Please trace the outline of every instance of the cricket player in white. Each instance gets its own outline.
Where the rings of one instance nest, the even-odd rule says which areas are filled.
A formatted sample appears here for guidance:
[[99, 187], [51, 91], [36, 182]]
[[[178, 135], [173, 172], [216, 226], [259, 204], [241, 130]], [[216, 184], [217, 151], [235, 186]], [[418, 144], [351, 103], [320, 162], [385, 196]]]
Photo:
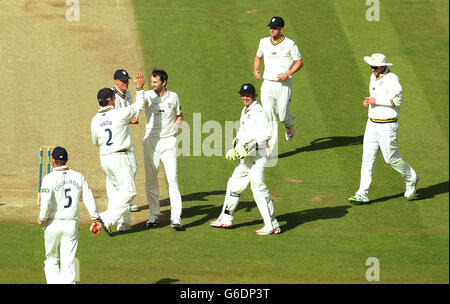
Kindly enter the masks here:
[[66, 163], [68, 159], [67, 151], [61, 147], [56, 147], [52, 152], [52, 157], [51, 161], [54, 168], [52, 172], [46, 175], [43, 179], [40, 196], [41, 196], [40, 211], [37, 221], [44, 229], [44, 233], [46, 257], [44, 269], [46, 280], [48, 284], [74, 284], [76, 276], [74, 262], [78, 244], [78, 227], [77, 220], [80, 216], [79, 207], [79, 202], [81, 198], [87, 209], [93, 222], [90, 228], [92, 232], [93, 227], [101, 228], [99, 215], [98, 214], [95, 200], [86, 180], [81, 174], [73, 170], [69, 169]]
[[290, 113], [289, 108], [292, 92], [291, 80], [293, 74], [300, 70], [303, 66], [303, 62], [301, 54], [295, 42], [282, 34], [284, 29], [284, 20], [280, 17], [273, 17], [268, 25], [270, 28], [270, 37], [261, 38], [259, 45], [254, 61], [254, 67], [253, 71], [256, 79], [262, 79], [259, 70], [263, 57], [265, 67], [263, 77], [264, 80], [261, 89], [261, 100], [263, 108], [267, 112], [271, 128], [271, 137], [269, 141], [269, 153], [277, 153], [276, 148], [278, 136], [278, 132], [277, 113], [280, 120], [285, 126], [285, 132], [286, 140], [291, 141], [295, 134], [294, 123], [295, 116]]
[[149, 209], [150, 216], [147, 222], [147, 227], [155, 227], [161, 213], [160, 211], [158, 173], [160, 161], [163, 163], [168, 183], [171, 209], [171, 225], [176, 230], [184, 229], [181, 224], [182, 205], [182, 201], [177, 179], [177, 169], [176, 134], [183, 120], [183, 116], [178, 96], [175, 92], [171, 91], [166, 88], [168, 77], [167, 73], [163, 70], [155, 70], [152, 71], [151, 82], [152, 90], [145, 92], [145, 110], [147, 122], [145, 135], [143, 140], [144, 154], [145, 177], [146, 179], [145, 186]]
[[363, 143], [363, 150], [360, 185], [355, 195], [350, 197], [349, 201], [353, 204], [369, 203], [368, 191], [372, 180], [372, 174], [379, 149], [382, 152], [385, 162], [401, 174], [406, 184], [406, 189], [404, 196], [409, 199], [413, 198], [419, 178], [414, 170], [403, 159], [398, 149], [399, 121], [400, 107], [402, 103], [402, 88], [400, 84], [398, 76], [388, 68], [393, 64], [386, 61], [386, 57], [382, 54], [375, 53], [370, 56], [364, 56], [365, 62], [371, 66], [372, 72], [369, 85], [370, 93], [370, 97], [366, 97], [363, 102], [363, 106], [368, 108], [368, 118]]
[[[131, 78], [126, 70], [120, 69], [115, 71], [113, 78], [114, 78], [114, 85], [113, 89], [115, 93], [115, 109], [127, 107], [134, 103], [131, 93], [128, 89], [129, 81]], [[118, 225], [118, 231], [126, 231], [131, 229], [131, 217], [124, 218], [120, 218], [117, 223]], [[129, 151], [127, 151], [132, 167], [135, 177], [137, 170], [137, 163], [134, 148], [132, 144]], [[130, 204], [130, 211], [135, 212], [139, 211], [139, 207], [134, 204]], [[130, 124], [138, 124], [138, 117], [130, 121]]]
[[125, 108], [115, 109], [115, 94], [112, 89], [106, 88], [99, 91], [97, 97], [101, 108], [91, 121], [91, 137], [94, 145], [99, 146], [99, 150], [101, 165], [106, 175], [106, 183], [108, 199], [108, 209], [101, 214], [106, 232], [111, 236], [111, 225], [113, 225], [123, 216], [126, 220], [130, 215], [130, 211], [129, 207], [136, 194], [136, 188], [134, 178], [134, 174], [131, 161], [127, 152], [131, 149], [132, 143], [129, 127], [129, 122], [138, 116], [144, 105], [144, 98], [143, 86], [145, 81], [141, 72], [135, 79], [136, 87], [136, 102], [130, 106]]
[[[256, 93], [253, 84], [243, 84], [239, 92], [244, 106], [241, 114], [240, 125], [237, 135], [233, 143], [233, 147], [227, 151], [226, 158], [232, 160], [239, 158], [240, 160], [228, 182], [225, 197], [223, 209], [218, 219], [210, 223], [211, 226], [222, 228], [232, 228], [233, 215], [239, 203], [240, 194], [246, 189], [249, 183], [256, 203], [264, 222], [264, 227], [254, 232], [259, 235], [279, 234], [281, 231], [279, 224], [275, 217], [273, 203], [269, 195], [268, 189], [265, 183], [265, 176], [264, 172], [267, 159], [266, 149], [267, 141], [270, 137], [270, 129], [267, 115], [260, 104], [256, 101]], [[253, 147], [258, 147], [255, 151], [251, 152]]]

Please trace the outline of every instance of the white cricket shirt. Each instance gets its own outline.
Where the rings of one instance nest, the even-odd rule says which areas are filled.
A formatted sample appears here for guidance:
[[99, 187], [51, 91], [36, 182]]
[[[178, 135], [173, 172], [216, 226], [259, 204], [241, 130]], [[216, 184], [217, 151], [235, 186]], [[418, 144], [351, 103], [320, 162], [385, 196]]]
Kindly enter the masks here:
[[266, 37], [261, 39], [259, 45], [256, 56], [260, 57], [264, 57], [264, 63], [265, 67], [263, 77], [265, 80], [278, 81], [277, 75], [281, 73], [287, 73], [292, 65], [293, 62], [302, 59], [301, 54], [295, 42], [287, 37], [283, 36], [281, 40], [276, 43], [272, 43], [271, 37]]
[[121, 108], [130, 106], [132, 103], [132, 96], [131, 94], [127, 89], [124, 93], [119, 90], [115, 85], [112, 89], [114, 90], [115, 94], [115, 108]]
[[371, 75], [369, 88], [370, 90], [370, 97], [376, 98], [376, 105], [369, 105], [368, 113], [368, 117], [373, 119], [384, 120], [398, 118], [402, 101], [402, 88], [397, 75], [389, 71], [377, 78], [374, 74]]
[[267, 116], [261, 105], [255, 100], [247, 109], [244, 107], [241, 113], [239, 128], [236, 137], [242, 145], [252, 140], [257, 140], [259, 147], [266, 147], [266, 142], [270, 137], [271, 132]]
[[112, 106], [101, 107], [97, 114], [93, 117], [91, 124], [91, 138], [94, 145], [99, 146], [99, 150], [100, 155], [106, 155], [123, 150], [132, 150], [132, 142], [129, 127], [129, 122], [138, 116], [144, 105], [144, 91], [141, 90], [136, 92], [136, 102], [128, 107], [116, 109]]
[[79, 202], [81, 198], [93, 220], [99, 217], [94, 197], [83, 175], [75, 171], [70, 169], [66, 166], [61, 166], [53, 169], [51, 173], [47, 174], [43, 179], [41, 187], [41, 198], [39, 218], [43, 221], [55, 219], [62, 220], [74, 220], [78, 219], [80, 214], [79, 209]]
[[167, 94], [161, 97], [152, 90], [144, 92], [146, 120], [146, 132], [145, 136], [149, 135], [157, 135], [162, 138], [175, 135], [176, 131], [172, 128], [177, 119], [176, 116], [182, 114], [180, 102], [177, 94], [173, 91], [167, 90]]

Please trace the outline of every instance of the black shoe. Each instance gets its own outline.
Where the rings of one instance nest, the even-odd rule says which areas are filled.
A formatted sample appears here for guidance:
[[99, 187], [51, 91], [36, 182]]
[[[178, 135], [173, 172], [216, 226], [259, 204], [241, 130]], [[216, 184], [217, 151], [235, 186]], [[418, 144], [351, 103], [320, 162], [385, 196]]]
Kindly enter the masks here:
[[146, 223], [146, 225], [149, 229], [150, 228], [156, 227], [158, 220], [158, 218], [154, 216], [150, 216], [150, 217]]
[[179, 231], [183, 230], [183, 225], [182, 227], [181, 223], [172, 223], [171, 225], [173, 229]]

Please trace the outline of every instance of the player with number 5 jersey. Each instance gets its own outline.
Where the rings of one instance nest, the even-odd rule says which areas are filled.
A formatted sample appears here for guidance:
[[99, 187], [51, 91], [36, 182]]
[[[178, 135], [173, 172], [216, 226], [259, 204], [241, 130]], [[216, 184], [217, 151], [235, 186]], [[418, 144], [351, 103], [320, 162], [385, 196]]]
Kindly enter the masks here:
[[101, 165], [106, 175], [106, 182], [108, 201], [108, 209], [100, 215], [103, 221], [106, 232], [111, 236], [111, 226], [115, 224], [121, 217], [129, 217], [130, 205], [137, 193], [134, 178], [134, 174], [131, 161], [127, 152], [132, 148], [132, 142], [129, 127], [129, 122], [137, 117], [144, 106], [144, 95], [143, 86], [145, 82], [142, 72], [138, 74], [134, 80], [136, 85], [136, 102], [128, 107], [115, 109], [115, 93], [112, 89], [108, 88], [101, 89], [98, 93], [97, 98], [101, 107], [92, 120], [91, 125], [91, 136], [93, 144], [99, 147], [100, 159]]
[[97, 212], [96, 203], [91, 190], [82, 174], [68, 168], [67, 164], [68, 158], [68, 153], [64, 148], [58, 146], [53, 151], [51, 160], [54, 170], [44, 177], [40, 191], [41, 200], [39, 216], [36, 222], [44, 229], [45, 251], [45, 256], [44, 269], [46, 280], [48, 284], [74, 284], [76, 279], [75, 268], [75, 257], [78, 245], [78, 228], [77, 219], [80, 217], [79, 202], [81, 198], [89, 213], [92, 221], [90, 229], [93, 233], [95, 228], [99, 228], [101, 221]]

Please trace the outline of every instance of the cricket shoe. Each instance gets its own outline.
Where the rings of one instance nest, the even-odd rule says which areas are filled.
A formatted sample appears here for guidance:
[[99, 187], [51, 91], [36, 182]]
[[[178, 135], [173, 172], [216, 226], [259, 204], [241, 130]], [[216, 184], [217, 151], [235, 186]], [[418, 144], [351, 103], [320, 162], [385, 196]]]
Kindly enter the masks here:
[[123, 232], [127, 231], [132, 230], [132, 226], [126, 223], [121, 223], [117, 225], [117, 231], [122, 232]]
[[133, 204], [131, 204], [129, 209], [130, 209], [131, 212], [137, 212], [139, 211], [139, 207], [137, 205]]
[[256, 234], [259, 235], [265, 235], [276, 234], [280, 234], [281, 232], [280, 226], [274, 229], [273, 229], [267, 226], [262, 227], [264, 228], [255, 231]]
[[153, 215], [151, 215], [146, 223], [146, 226], [149, 228], [156, 227], [156, 225], [158, 221], [158, 217]]
[[419, 178], [420, 177], [416, 176], [416, 180], [410, 185], [406, 185], [406, 190], [404, 194], [404, 198], [405, 197], [409, 200], [413, 198], [416, 192], [418, 181], [419, 183]]
[[227, 221], [218, 219], [218, 220], [211, 222], [210, 221], [210, 226], [220, 228], [226, 228], [228, 229], [232, 228], [232, 222]]
[[[285, 136], [287, 141], [291, 141], [294, 137], [295, 133], [295, 129], [293, 125], [291, 128], [286, 127], [285, 130]], [[290, 130], [290, 132], [287, 131]]]
[[171, 221], [171, 226], [174, 230], [179, 231], [183, 230], [183, 228], [182, 224], [178, 221]]
[[355, 205], [359, 205], [364, 203], [368, 203], [369, 201], [369, 200], [368, 196], [363, 195], [359, 194], [355, 194], [355, 195], [348, 198], [348, 200], [351, 204]]

